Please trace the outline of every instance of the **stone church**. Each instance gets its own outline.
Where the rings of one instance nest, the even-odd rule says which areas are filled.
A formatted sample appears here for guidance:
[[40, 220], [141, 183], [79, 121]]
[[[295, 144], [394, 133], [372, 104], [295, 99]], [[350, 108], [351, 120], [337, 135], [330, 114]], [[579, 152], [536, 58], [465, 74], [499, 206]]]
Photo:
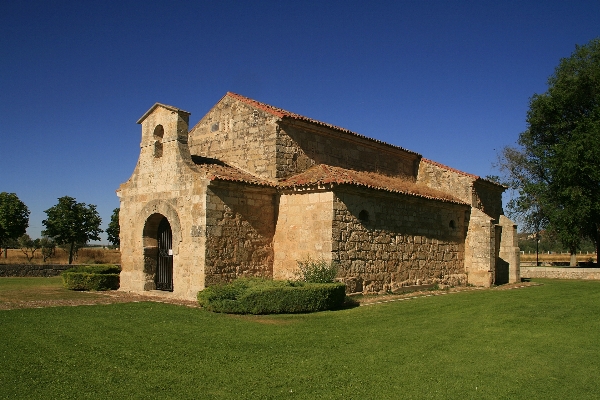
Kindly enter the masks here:
[[139, 160], [131, 177], [119, 187], [122, 267], [121, 290], [137, 292], [149, 291], [179, 298], [195, 299], [197, 292], [213, 284], [247, 276], [287, 279], [295, 276], [297, 261], [309, 258], [338, 262], [338, 279], [346, 283], [348, 293], [388, 292], [407, 287], [432, 284], [489, 286], [519, 280], [519, 256], [515, 224], [503, 215], [501, 196], [505, 188], [497, 183], [431, 161], [412, 151], [228, 92], [190, 131], [188, 125], [190, 113], [172, 106], [156, 103], [138, 121], [142, 128]]

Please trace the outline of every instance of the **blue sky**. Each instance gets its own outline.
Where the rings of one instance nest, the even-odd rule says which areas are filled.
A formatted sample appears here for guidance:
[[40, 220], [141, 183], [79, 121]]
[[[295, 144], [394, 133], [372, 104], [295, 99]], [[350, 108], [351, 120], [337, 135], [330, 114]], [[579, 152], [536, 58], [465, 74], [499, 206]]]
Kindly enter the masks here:
[[135, 121], [157, 101], [190, 111], [192, 127], [228, 90], [418, 152], [425, 157], [476, 175], [498, 174], [491, 167], [500, 148], [515, 143], [524, 126], [529, 97], [546, 90], [546, 82], [561, 58], [569, 56], [576, 47], [600, 35], [600, 1], [289, 1], [3, 1], [0, 6], [0, 191], [13, 192], [31, 209], [29, 235], [39, 237], [46, 210], [67, 194], [86, 204], [96, 204], [105, 228], [113, 209], [120, 206], [114, 190], [131, 175], [137, 160], [141, 131]]

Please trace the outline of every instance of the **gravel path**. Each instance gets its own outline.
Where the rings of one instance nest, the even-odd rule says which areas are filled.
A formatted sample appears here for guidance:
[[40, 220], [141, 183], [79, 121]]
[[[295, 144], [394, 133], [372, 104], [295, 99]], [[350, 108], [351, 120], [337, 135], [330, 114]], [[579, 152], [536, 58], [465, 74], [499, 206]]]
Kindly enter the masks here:
[[[119, 303], [138, 302], [143, 302], [145, 301], [167, 303], [195, 308], [199, 307], [196, 301], [167, 298], [156, 295], [141, 295], [127, 292], [115, 291], [107, 291], [105, 292], [83, 292], [90, 294], [89, 298], [85, 298], [74, 300], [51, 300], [17, 301], [0, 303], [0, 310], [70, 306], [98, 305]], [[520, 282], [522, 283], [508, 284], [490, 288], [472, 287], [460, 287], [450, 288], [446, 290], [438, 290], [422, 291], [399, 294], [364, 296], [356, 299], [362, 306], [427, 297], [443, 295], [468, 291], [481, 290], [506, 290], [523, 288], [542, 285], [540, 283], [530, 282]]]

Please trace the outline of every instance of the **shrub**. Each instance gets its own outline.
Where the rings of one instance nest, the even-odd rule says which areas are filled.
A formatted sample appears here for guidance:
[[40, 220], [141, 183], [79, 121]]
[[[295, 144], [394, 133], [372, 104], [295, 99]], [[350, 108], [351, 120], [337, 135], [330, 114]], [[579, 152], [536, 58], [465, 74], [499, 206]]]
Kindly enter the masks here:
[[298, 280], [303, 282], [316, 283], [333, 283], [338, 271], [338, 264], [334, 261], [327, 262], [323, 259], [313, 260], [309, 257], [303, 261], [297, 261], [299, 271], [296, 274]]
[[117, 265], [107, 264], [102, 264], [98, 265], [78, 265], [75, 267], [65, 270], [65, 272], [86, 272], [90, 274], [117, 274], [121, 272], [121, 268]]
[[305, 313], [341, 308], [345, 299], [345, 285], [341, 283], [312, 283], [288, 281], [277, 281], [261, 279], [252, 279], [240, 278], [230, 283], [212, 286], [198, 293], [199, 304], [207, 310], [226, 313], [245, 314]]
[[63, 283], [64, 287], [71, 290], [115, 290], [119, 288], [120, 283], [119, 274], [121, 270], [119, 266], [111, 265], [87, 265], [70, 268], [62, 273]]

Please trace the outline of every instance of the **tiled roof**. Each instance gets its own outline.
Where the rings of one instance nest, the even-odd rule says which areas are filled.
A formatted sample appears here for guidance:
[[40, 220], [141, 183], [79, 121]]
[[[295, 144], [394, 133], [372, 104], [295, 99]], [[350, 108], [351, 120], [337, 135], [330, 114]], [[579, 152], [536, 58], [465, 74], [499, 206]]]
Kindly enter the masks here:
[[420, 197], [459, 204], [467, 204], [450, 194], [421, 185], [408, 180], [396, 177], [391, 177], [375, 173], [350, 170], [338, 167], [321, 164], [312, 167], [301, 173], [293, 176], [283, 181], [279, 182], [278, 188], [288, 188], [307, 187], [330, 184], [343, 184], [352, 185], [390, 192]]
[[263, 186], [276, 187], [276, 183], [271, 181], [260, 178], [236, 168], [220, 162], [218, 164], [211, 161], [204, 161], [212, 159], [207, 159], [203, 160], [193, 160], [197, 166], [205, 175], [207, 179], [212, 180], [228, 181]]
[[317, 186], [332, 184], [339, 185], [343, 184], [408, 195], [460, 204], [466, 204], [460, 200], [446, 193], [401, 178], [385, 176], [377, 173], [356, 171], [322, 164], [314, 166], [303, 172], [288, 178], [279, 182], [263, 179], [221, 162], [210, 159], [197, 158], [195, 162], [197, 166], [205, 175], [207, 179], [211, 180], [235, 182], [282, 189], [301, 188], [309, 188]]
[[340, 132], [354, 136], [374, 142], [420, 156], [421, 155], [410, 150], [375, 139], [357, 133], [344, 128], [313, 119], [266, 104], [232, 92], [227, 92], [226, 96], [229, 96], [253, 107], [259, 109], [279, 118], [284, 119], [288, 118], [289, 119], [297, 120], [324, 127]]
[[425, 158], [421, 158], [421, 161], [438, 167], [461, 175], [469, 177], [475, 180], [479, 180], [488, 183], [501, 187], [506, 188], [505, 186], [496, 182], [492, 181], [488, 179], [482, 178], [480, 176], [468, 173], [458, 170], [437, 162]]

